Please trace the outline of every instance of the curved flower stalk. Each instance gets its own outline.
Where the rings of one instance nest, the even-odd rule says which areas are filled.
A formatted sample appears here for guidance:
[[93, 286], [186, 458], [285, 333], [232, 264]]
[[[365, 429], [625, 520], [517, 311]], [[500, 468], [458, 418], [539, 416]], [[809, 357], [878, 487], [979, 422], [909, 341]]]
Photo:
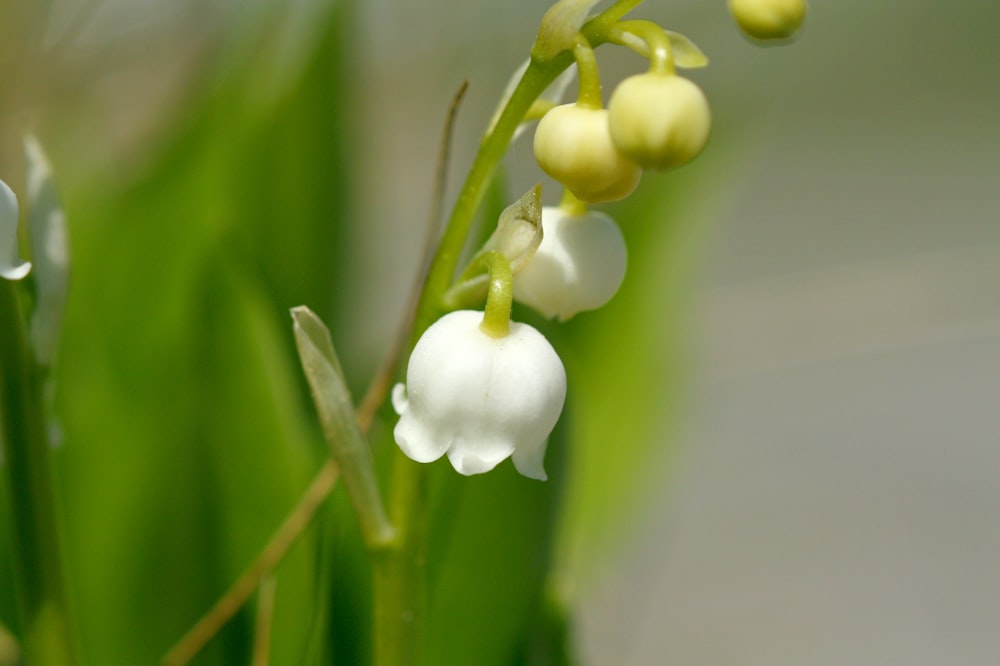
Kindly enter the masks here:
[[464, 475], [488, 472], [509, 456], [520, 474], [540, 480], [547, 479], [543, 464], [546, 441], [561, 412], [566, 394], [566, 377], [562, 362], [548, 341], [533, 326], [511, 322], [508, 335], [497, 338], [482, 330], [483, 312], [464, 310], [447, 314], [430, 327], [419, 340], [409, 360], [405, 387], [400, 383], [393, 390], [393, 405], [401, 417], [394, 431], [396, 442], [407, 456], [418, 462], [431, 462], [446, 454], [456, 471]]
[[10, 188], [4, 181], [0, 180], [0, 278], [13, 281], [23, 279], [30, 271], [32, 263], [21, 260], [18, 249], [17, 233], [19, 216], [19, 208], [16, 196]]
[[597, 309], [606, 304], [617, 292], [624, 278], [627, 262], [627, 250], [621, 230], [611, 217], [596, 211], [574, 211], [562, 206], [542, 208], [543, 239], [533, 257], [515, 277], [514, 296], [517, 301], [533, 308], [546, 317], [566, 321], [581, 311]]

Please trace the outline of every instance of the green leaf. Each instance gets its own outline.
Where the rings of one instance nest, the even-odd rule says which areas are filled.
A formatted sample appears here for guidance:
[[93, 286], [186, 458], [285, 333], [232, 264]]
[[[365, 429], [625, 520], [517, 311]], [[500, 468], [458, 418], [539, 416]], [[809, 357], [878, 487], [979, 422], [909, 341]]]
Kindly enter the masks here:
[[323, 429], [335, 460], [340, 468], [343, 482], [350, 496], [368, 545], [377, 545], [393, 538], [394, 532], [385, 514], [375, 476], [374, 463], [366, 441], [358, 426], [350, 394], [328, 330], [321, 320], [304, 305], [292, 309], [296, 342], [303, 369], [308, 380]]
[[[331, 289], [350, 268], [344, 229], [351, 210], [350, 117], [344, 35], [349, 29], [339, 1], [308, 4], [325, 8], [308, 27], [301, 60], [262, 80], [259, 60], [269, 40], [303, 37], [288, 33], [283, 9], [271, 2], [257, 21], [229, 23], [225, 38], [241, 46], [247, 59], [203, 60], [184, 104], [164, 111], [162, 135], [150, 139], [124, 179], [120, 172], [86, 182], [60, 171], [74, 248], [74, 278], [65, 323], [56, 397], [66, 434], [60, 458], [72, 558], [68, 564], [79, 605], [88, 664], [152, 664], [199, 618], [253, 558], [302, 493], [319, 455], [326, 454], [296, 362], [294, 342], [285, 314], [295, 303], [308, 302], [320, 313], [337, 312], [343, 292]], [[318, 565], [309, 532], [278, 568], [272, 663], [301, 663], [317, 598]], [[252, 609], [244, 609], [194, 663], [202, 664], [248, 663]]]
[[556, 556], [560, 599], [571, 604], [594, 579], [603, 564], [632, 536], [634, 526], [670, 480], [664, 473], [675, 450], [676, 436], [684, 423], [689, 333], [689, 294], [702, 240], [706, 231], [704, 203], [713, 201], [706, 185], [704, 161], [698, 167], [668, 174], [647, 174], [645, 183], [629, 200], [609, 210], [622, 227], [629, 247], [629, 269], [619, 293], [602, 310], [578, 315], [565, 326], [565, 342], [572, 352], [563, 354], [575, 407], [571, 414], [575, 436], [570, 457], [570, 480]]

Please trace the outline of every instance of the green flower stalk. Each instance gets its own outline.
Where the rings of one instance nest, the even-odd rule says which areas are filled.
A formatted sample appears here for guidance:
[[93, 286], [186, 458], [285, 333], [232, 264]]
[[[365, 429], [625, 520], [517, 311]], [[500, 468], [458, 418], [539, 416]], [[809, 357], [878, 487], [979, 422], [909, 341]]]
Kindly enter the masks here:
[[27, 663], [49, 666], [69, 666], [76, 663], [71, 614], [62, 562], [59, 513], [48, 432], [49, 419], [43, 394], [46, 370], [38, 361], [29, 341], [18, 285], [14, 280], [26, 276], [32, 265], [17, 260], [16, 237], [18, 210], [12, 191], [0, 180], [0, 256], [6, 260], [0, 280], [0, 439], [3, 445], [2, 469], [6, 472], [12, 532], [10, 540], [13, 552], [22, 650]]

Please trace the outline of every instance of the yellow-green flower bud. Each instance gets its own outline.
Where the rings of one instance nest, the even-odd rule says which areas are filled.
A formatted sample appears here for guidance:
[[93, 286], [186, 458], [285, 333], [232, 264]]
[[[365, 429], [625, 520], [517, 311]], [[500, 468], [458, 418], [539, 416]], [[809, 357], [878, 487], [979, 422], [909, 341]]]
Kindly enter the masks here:
[[708, 138], [711, 122], [710, 112], [706, 98], [698, 86], [689, 80], [672, 74], [650, 72], [630, 77], [621, 82], [613, 93], [608, 106], [610, 135], [618, 149], [631, 160], [646, 169], [661, 170], [676, 168], [690, 161], [700, 153]]
[[572, 103], [551, 109], [539, 122], [534, 139], [534, 153], [537, 161], [543, 170], [566, 187], [580, 200], [590, 203], [597, 203], [619, 200], [630, 194], [637, 185], [641, 175], [639, 166], [625, 157], [615, 146], [608, 130], [608, 110], [585, 108]]
[[786, 39], [792, 36], [802, 24], [806, 11], [806, 0], [729, 0], [729, 10], [742, 30], [751, 37], [762, 40]]

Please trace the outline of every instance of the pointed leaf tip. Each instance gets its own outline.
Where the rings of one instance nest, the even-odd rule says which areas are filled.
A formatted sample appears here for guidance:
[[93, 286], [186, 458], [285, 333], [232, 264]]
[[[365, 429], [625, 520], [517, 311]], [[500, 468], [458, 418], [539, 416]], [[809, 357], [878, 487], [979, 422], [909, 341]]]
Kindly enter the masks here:
[[705, 53], [687, 37], [683, 34], [671, 31], [666, 31], [670, 43], [674, 58], [675, 65], [680, 68], [689, 69], [703, 68], [709, 64], [709, 60]]

